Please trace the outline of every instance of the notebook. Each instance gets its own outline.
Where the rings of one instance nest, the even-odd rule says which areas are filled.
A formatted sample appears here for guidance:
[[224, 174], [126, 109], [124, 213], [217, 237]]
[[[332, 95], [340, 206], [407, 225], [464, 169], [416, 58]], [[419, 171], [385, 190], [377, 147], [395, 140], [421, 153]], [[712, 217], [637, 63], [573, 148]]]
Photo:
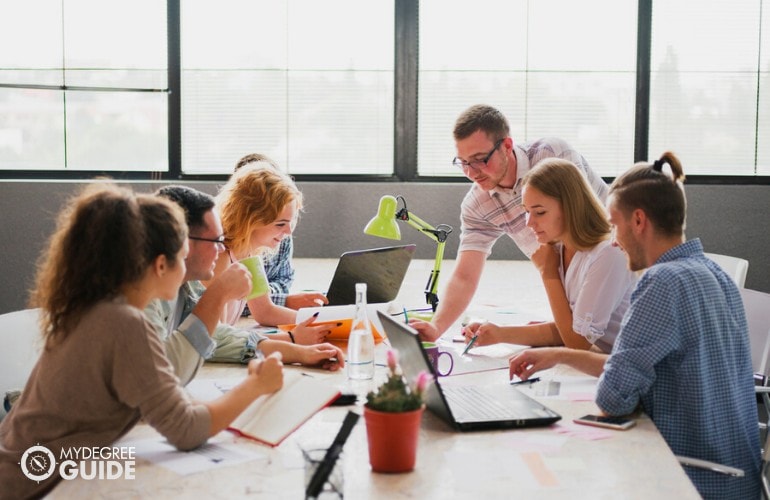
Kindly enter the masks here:
[[[294, 370], [284, 370], [283, 387], [274, 394], [264, 395], [256, 399], [229, 425], [228, 430], [270, 446], [275, 447], [316, 413], [333, 402], [340, 395], [340, 391], [334, 386]], [[185, 388], [194, 398], [203, 401], [209, 401], [219, 397], [244, 379], [195, 379]]]
[[416, 245], [395, 246], [353, 251], [342, 253], [327, 293], [328, 305], [347, 305], [355, 303], [355, 283], [367, 283], [367, 303], [384, 303], [392, 301], [396, 298], [414, 253]]
[[400, 365], [405, 376], [411, 380], [422, 370], [432, 372], [436, 381], [430, 384], [426, 392], [426, 406], [435, 414], [457, 429], [462, 431], [529, 427], [549, 425], [561, 419], [560, 415], [506, 383], [474, 386], [452, 386], [442, 387], [441, 380], [434, 372], [415, 330], [383, 313], [377, 312], [390, 343], [398, 352]]

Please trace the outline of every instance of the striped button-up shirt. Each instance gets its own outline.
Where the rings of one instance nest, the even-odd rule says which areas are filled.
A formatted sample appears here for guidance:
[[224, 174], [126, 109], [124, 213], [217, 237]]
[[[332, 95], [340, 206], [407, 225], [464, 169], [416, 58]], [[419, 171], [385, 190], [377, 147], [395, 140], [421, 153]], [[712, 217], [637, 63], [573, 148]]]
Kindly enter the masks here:
[[461, 211], [462, 232], [459, 251], [471, 250], [484, 252], [488, 256], [494, 244], [503, 234], [507, 234], [528, 258], [539, 246], [533, 232], [526, 225], [526, 218], [521, 199], [521, 179], [540, 160], [553, 157], [570, 161], [575, 164], [585, 176], [589, 184], [602, 202], [606, 200], [608, 189], [602, 178], [592, 170], [585, 159], [565, 141], [557, 138], [544, 138], [531, 143], [513, 146], [517, 162], [517, 180], [513, 188], [507, 189], [498, 187], [488, 192], [483, 190], [474, 184], [464, 198]]

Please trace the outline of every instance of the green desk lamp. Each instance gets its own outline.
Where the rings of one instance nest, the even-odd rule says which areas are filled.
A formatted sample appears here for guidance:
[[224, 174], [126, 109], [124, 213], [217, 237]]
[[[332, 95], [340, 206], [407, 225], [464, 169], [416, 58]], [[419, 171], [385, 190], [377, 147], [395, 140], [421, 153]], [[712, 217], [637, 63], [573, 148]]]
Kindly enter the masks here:
[[[439, 300], [437, 293], [441, 263], [443, 259], [444, 249], [447, 236], [453, 231], [452, 227], [445, 224], [439, 224], [435, 228], [407, 210], [405, 199], [401, 196], [394, 197], [386, 194], [380, 200], [377, 215], [369, 221], [364, 230], [365, 234], [396, 240], [401, 240], [400, 231], [396, 220], [403, 221], [437, 242], [437, 248], [433, 270], [432, 270], [425, 290], [426, 300], [435, 313]], [[397, 211], [399, 199], [404, 207]]]

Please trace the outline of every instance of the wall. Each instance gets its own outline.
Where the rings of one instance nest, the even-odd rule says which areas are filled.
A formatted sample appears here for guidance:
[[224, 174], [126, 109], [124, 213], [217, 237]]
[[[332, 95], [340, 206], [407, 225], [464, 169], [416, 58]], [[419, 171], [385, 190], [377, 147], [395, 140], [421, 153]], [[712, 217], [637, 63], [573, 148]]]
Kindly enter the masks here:
[[[376, 212], [378, 201], [383, 194], [403, 195], [407, 201], [409, 210], [433, 225], [444, 223], [455, 227], [447, 243], [445, 258], [455, 259], [459, 235], [459, 206], [468, 186], [464, 184], [408, 183], [335, 183], [307, 182], [298, 184], [306, 197], [306, 207], [296, 231], [295, 256], [300, 257], [338, 257], [343, 251], [391, 245], [392, 241], [364, 235], [362, 231], [366, 223]], [[768, 231], [770, 216], [770, 186], [739, 186], [691, 185], [686, 187], [688, 196], [688, 238], [701, 237], [707, 251], [738, 256], [750, 260], [746, 287], [770, 293], [770, 239]], [[24, 308], [34, 275], [35, 262], [53, 228], [56, 215], [65, 200], [82, 186], [81, 182], [0, 181], [0, 199], [2, 203], [2, 221], [0, 225], [0, 273], [3, 285], [0, 289], [0, 314]], [[432, 259], [435, 254], [435, 243], [401, 222], [402, 242], [418, 244], [417, 258]], [[503, 238], [495, 245], [491, 259], [524, 259], [510, 238]], [[215, 195], [218, 184], [210, 182], [188, 182], [192, 186]], [[151, 192], [163, 183], [130, 183], [138, 191]]]

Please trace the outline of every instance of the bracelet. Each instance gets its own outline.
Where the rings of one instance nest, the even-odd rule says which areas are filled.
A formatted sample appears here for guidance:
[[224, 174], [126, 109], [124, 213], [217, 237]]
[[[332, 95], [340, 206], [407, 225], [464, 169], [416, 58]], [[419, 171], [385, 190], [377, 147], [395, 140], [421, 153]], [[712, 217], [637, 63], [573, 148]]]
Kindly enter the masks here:
[[287, 332], [289, 336], [292, 343], [296, 343], [292, 331], [289, 331]]

